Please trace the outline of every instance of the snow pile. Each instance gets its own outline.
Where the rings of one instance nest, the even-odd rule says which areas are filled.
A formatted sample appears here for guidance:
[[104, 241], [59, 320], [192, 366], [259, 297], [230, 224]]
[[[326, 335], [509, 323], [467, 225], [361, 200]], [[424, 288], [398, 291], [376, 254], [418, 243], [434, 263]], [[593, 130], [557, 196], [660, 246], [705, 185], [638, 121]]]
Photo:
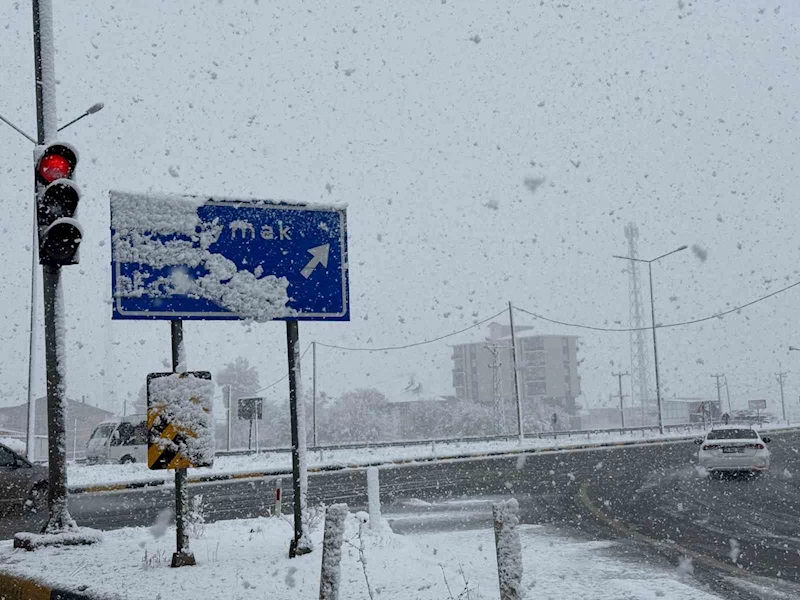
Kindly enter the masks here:
[[58, 533], [44, 534], [39, 534], [24, 532], [15, 534], [15, 539], [21, 543], [21, 547], [30, 551], [45, 547], [56, 546], [68, 546], [96, 544], [102, 540], [102, 535], [100, 531], [88, 528], [81, 528], [75, 527], [75, 530]]
[[[211, 222], [203, 222], [197, 212], [205, 201], [196, 197], [140, 194], [111, 191], [112, 262], [141, 265], [132, 275], [119, 275], [115, 297], [163, 297], [177, 295], [206, 299], [242, 317], [260, 321], [268, 321], [294, 313], [286, 305], [289, 300], [287, 279], [238, 269], [235, 263], [210, 249], [220, 237], [223, 227], [216, 218]], [[187, 270], [201, 268], [207, 273], [194, 277]]]
[[[43, 548], [31, 553], [15, 553], [9, 541], [0, 542], [0, 571], [38, 579], [71, 592], [81, 590], [88, 596], [125, 599], [156, 598], [167, 593], [170, 600], [194, 600], [198, 598], [268, 598], [278, 600], [319, 597], [322, 551], [289, 560], [287, 550], [292, 527], [280, 517], [217, 522], [207, 526], [203, 540], [190, 540], [199, 567], [171, 569], [168, 560], [175, 548], [174, 526], [162, 537], [154, 539], [147, 528], [129, 528], [105, 533], [102, 544], [65, 549]], [[410, 535], [376, 534], [366, 529], [359, 540], [359, 524], [352, 514], [345, 521], [341, 556], [340, 599], [369, 600], [368, 584], [376, 598], [387, 600], [440, 600], [444, 598], [498, 599], [499, 590], [492, 528]], [[528, 597], [580, 600], [616, 600], [623, 598], [671, 600], [712, 600], [716, 597], [694, 588], [691, 577], [679, 578], [673, 569], [651, 567], [639, 561], [625, 563], [606, 552], [614, 544], [607, 542], [579, 542], [553, 533], [544, 527], [519, 526], [524, 571], [522, 586]], [[315, 543], [322, 543], [322, 530], [311, 532]]]
[[196, 466], [209, 466], [213, 464], [215, 449], [214, 424], [212, 413], [214, 386], [211, 380], [198, 377], [190, 373], [176, 373], [150, 379], [148, 392], [150, 404], [148, 408], [148, 421], [155, 415], [151, 430], [161, 432], [170, 427], [180, 433], [171, 438], [151, 436], [160, 448], [162, 456], [172, 457], [183, 456]]

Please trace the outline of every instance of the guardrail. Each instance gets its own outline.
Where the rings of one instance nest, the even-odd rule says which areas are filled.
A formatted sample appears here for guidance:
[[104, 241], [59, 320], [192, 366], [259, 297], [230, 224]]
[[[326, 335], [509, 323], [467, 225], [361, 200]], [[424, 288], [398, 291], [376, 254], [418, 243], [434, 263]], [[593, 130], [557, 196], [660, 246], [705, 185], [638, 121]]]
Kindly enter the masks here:
[[[626, 447], [647, 446], [669, 443], [689, 442], [693, 436], [687, 435], [677, 435], [673, 433], [672, 437], [660, 438], [647, 437], [622, 441], [618, 440], [575, 442], [571, 444], [546, 447], [532, 447], [518, 446], [511, 448], [472, 450], [467, 449], [445, 456], [432, 455], [390, 459], [361, 459], [354, 462], [338, 462], [308, 467], [308, 473], [330, 472], [346, 469], [361, 469], [369, 467], [390, 465], [399, 466], [415, 463], [428, 463], [440, 460], [467, 459], [482, 459], [508, 456], [591, 450]], [[291, 475], [291, 468], [263, 468], [250, 471], [243, 471], [200, 474], [190, 475], [188, 480], [189, 484], [199, 484], [224, 481]], [[69, 487], [71, 494], [106, 492], [156, 487], [172, 484], [169, 478], [154, 480], [141, 480]], [[799, 431], [800, 425], [778, 427], [771, 430], [776, 434]], [[702, 427], [702, 423], [670, 426], [674, 429], [695, 430]], [[636, 430], [647, 430], [653, 428], [647, 427]], [[619, 431], [614, 429], [598, 431]]]
[[[436, 444], [454, 444], [476, 442], [509, 441], [518, 439], [518, 434], [502, 434], [483, 436], [468, 436], [453, 438], [420, 439], [389, 441], [358, 442], [311, 446], [306, 447], [310, 451], [323, 451], [376, 448], [431, 445], [435, 449]], [[524, 439], [557, 439], [563, 437], [571, 438], [584, 436], [588, 438], [594, 435], [655, 432], [659, 430], [658, 425], [620, 428], [605, 428], [601, 429], [534, 432], [524, 434]], [[664, 432], [699, 431], [703, 430], [708, 427], [702, 423], [685, 423], [664, 426]], [[256, 449], [238, 449], [230, 451], [217, 449], [216, 456], [233, 456], [255, 454]], [[283, 446], [279, 447], [259, 448], [258, 453], [269, 453], [290, 452], [292, 447]]]

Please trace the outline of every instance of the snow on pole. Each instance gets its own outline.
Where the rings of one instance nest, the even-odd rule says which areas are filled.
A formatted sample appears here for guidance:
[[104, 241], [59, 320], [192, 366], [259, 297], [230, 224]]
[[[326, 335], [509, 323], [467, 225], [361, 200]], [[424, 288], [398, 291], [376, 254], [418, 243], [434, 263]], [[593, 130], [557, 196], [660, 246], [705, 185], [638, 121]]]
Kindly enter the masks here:
[[381, 525], [380, 493], [379, 484], [379, 471], [377, 467], [373, 466], [367, 469], [368, 512], [369, 510], [370, 529], [375, 530], [380, 529]]
[[286, 321], [290, 402], [294, 503], [294, 536], [291, 543], [289, 554], [290, 558], [311, 552], [314, 547], [308, 535], [307, 526], [308, 521], [306, 508], [307, 502], [306, 494], [307, 486], [307, 451], [304, 400], [302, 394], [301, 381], [298, 321]]
[[34, 18], [34, 41], [37, 95], [37, 124], [39, 145], [54, 141], [57, 132], [56, 88], [53, 13], [51, 0], [34, 0], [33, 4]]
[[334, 504], [327, 509], [325, 523], [319, 596], [320, 600], [338, 600], [341, 575], [341, 548], [344, 536], [345, 520], [348, 514], [348, 504]]
[[523, 572], [521, 546], [517, 526], [519, 522], [519, 506], [517, 500], [513, 499], [497, 502], [492, 504], [500, 594], [500, 600], [519, 600], [524, 596], [521, 586], [522, 572]]

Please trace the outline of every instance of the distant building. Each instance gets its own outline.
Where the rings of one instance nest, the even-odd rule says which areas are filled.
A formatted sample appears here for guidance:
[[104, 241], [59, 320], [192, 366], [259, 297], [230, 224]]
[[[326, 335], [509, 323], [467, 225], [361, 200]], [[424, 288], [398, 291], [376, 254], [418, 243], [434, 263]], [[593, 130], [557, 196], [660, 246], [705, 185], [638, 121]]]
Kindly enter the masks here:
[[[530, 333], [533, 328], [529, 326], [515, 326], [520, 395], [523, 406], [538, 406], [546, 410], [558, 409], [570, 415], [575, 413], [575, 398], [581, 394], [577, 357], [577, 336], [553, 335], [538, 335]], [[456, 398], [491, 405], [497, 396], [503, 399], [506, 406], [514, 399], [514, 385], [512, 373], [511, 331], [509, 326], [491, 322], [489, 326], [489, 336], [483, 341], [454, 345], [452, 353], [453, 366], [452, 373]], [[506, 418], [514, 419], [513, 413]]]
[[[68, 460], [74, 457], [82, 458], [89, 438], [95, 427], [101, 422], [115, 418], [114, 414], [86, 403], [67, 399], [66, 404], [66, 446]], [[15, 406], [0, 408], [0, 429], [4, 430], [6, 436], [13, 433], [22, 434], [23, 441], [27, 426], [27, 403]], [[48, 432], [47, 421], [47, 401], [46, 396], [36, 399], [35, 432], [36, 436], [46, 437]], [[41, 452], [42, 444], [37, 444], [35, 460], [46, 460], [46, 452]]]

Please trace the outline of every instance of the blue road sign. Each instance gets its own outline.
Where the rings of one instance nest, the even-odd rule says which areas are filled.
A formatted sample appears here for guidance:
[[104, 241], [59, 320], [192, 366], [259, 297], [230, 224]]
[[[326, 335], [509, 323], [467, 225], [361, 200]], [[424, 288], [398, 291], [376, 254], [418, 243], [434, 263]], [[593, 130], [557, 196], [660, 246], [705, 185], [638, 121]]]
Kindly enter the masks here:
[[252, 319], [258, 321], [277, 320], [349, 320], [346, 226], [345, 208], [267, 201], [247, 201], [179, 196], [162, 196], [111, 191], [111, 212], [113, 319]]

